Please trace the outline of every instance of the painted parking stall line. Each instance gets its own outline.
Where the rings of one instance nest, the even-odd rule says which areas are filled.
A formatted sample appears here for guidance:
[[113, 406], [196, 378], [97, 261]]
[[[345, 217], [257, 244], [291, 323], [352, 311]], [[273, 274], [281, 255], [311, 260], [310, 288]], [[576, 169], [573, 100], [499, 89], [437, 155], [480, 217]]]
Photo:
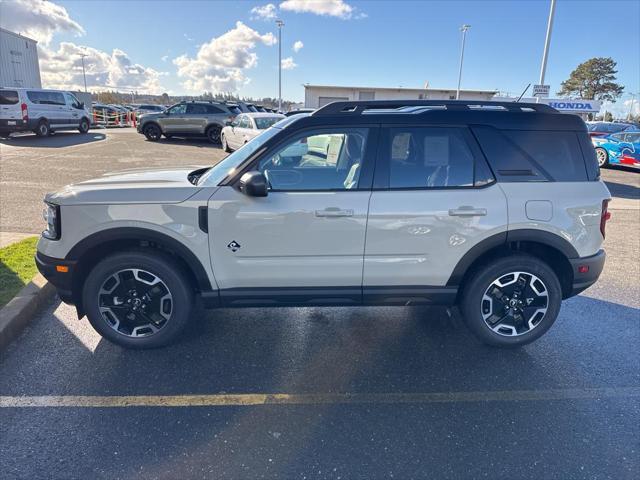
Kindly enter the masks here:
[[631, 398], [640, 397], [640, 387], [616, 387], [612, 388], [594, 388], [466, 392], [400, 393], [364, 393], [292, 394], [281, 393], [267, 394], [154, 395], [130, 396], [0, 396], [0, 408], [26, 408], [61, 407], [94, 408], [151, 407], [214, 407], [237, 406], [278, 405], [370, 404], [418, 404], [472, 402], [502, 402], [597, 399], [616, 398]]

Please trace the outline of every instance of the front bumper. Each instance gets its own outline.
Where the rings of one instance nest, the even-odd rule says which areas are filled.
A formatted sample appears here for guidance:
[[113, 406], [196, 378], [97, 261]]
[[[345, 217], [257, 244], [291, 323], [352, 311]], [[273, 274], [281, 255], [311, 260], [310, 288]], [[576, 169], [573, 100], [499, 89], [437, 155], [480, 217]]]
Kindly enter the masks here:
[[605, 251], [601, 249], [594, 256], [572, 259], [568, 260], [570, 261], [573, 273], [573, 283], [571, 293], [569, 296], [575, 296], [591, 286], [597, 281], [604, 267], [606, 256]]
[[35, 262], [37, 267], [40, 272], [57, 290], [58, 294], [62, 300], [66, 303], [73, 305], [75, 302], [73, 287], [73, 277], [76, 266], [76, 262], [46, 256], [38, 251], [35, 256]]

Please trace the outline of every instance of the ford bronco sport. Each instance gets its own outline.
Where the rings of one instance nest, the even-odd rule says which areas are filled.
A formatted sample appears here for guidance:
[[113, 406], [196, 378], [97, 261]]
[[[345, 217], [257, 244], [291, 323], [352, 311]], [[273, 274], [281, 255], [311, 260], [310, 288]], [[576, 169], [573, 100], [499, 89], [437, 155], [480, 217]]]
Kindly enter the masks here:
[[543, 104], [448, 101], [334, 102], [310, 114], [301, 114], [282, 120], [211, 168], [184, 168], [126, 172], [75, 184], [45, 197], [47, 227], [39, 241], [36, 259], [41, 272], [57, 287], [60, 297], [75, 307], [105, 339], [130, 348], [160, 347], [175, 339], [191, 317], [196, 296], [205, 307], [407, 305], [458, 305], [469, 328], [482, 342], [497, 346], [519, 346], [539, 338], [553, 325], [563, 300], [577, 294], [597, 281], [606, 258], [602, 248], [610, 194], [599, 178], [598, 164], [584, 122], [576, 116], [562, 114]]

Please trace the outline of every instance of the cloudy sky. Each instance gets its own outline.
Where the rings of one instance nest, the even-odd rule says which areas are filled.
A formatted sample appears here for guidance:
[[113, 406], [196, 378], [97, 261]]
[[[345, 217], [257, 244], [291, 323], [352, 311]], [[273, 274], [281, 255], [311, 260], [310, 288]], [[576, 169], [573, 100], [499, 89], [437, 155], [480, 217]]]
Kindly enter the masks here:
[[[87, 82], [93, 88], [114, 88], [154, 93], [191, 94], [207, 91], [230, 91], [254, 97], [277, 96], [278, 35], [275, 18], [284, 20], [282, 48], [283, 97], [303, 101], [303, 83], [367, 86], [424, 86], [454, 88], [457, 81], [461, 23], [471, 24], [465, 54], [463, 89], [495, 89], [517, 95], [529, 83], [537, 83], [549, 5], [549, 0], [493, 1], [370, 1], [341, 0], [229, 1], [85, 1], [0, 0], [0, 27], [38, 39], [43, 83], [47, 87], [77, 88], [82, 85], [81, 54], [86, 54]], [[560, 84], [579, 63], [595, 56], [610, 56], [618, 62], [619, 80], [629, 92], [640, 92], [640, 1], [609, 1], [604, 12], [602, 2], [558, 0], [546, 80], [556, 92]], [[616, 21], [602, 21], [608, 11], [615, 18], [636, 18], [631, 29]], [[624, 109], [624, 98], [615, 108]]]

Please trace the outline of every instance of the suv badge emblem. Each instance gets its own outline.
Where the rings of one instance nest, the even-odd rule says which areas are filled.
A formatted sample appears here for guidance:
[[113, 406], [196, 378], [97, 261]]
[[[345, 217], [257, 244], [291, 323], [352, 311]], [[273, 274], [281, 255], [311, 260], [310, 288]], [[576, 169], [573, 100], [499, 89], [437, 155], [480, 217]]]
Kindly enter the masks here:
[[234, 253], [241, 248], [241, 245], [234, 240], [227, 245], [227, 247]]

